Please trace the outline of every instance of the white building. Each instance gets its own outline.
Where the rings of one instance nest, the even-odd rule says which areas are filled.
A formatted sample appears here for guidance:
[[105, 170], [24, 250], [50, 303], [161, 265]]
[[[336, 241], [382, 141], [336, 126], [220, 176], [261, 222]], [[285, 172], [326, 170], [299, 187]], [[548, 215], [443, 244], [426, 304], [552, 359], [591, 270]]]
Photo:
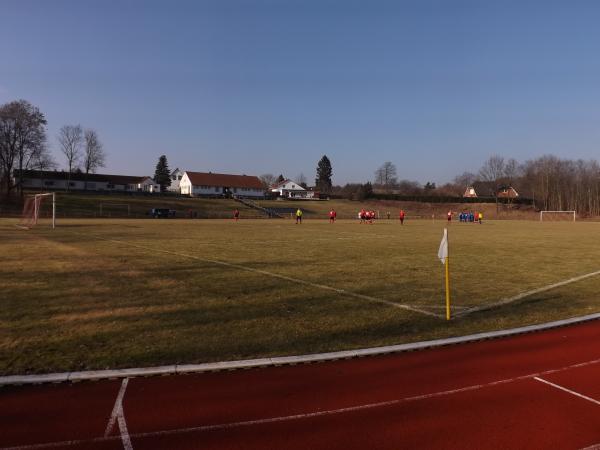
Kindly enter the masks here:
[[150, 176], [133, 176], [119, 175], [97, 174], [71, 173], [60, 171], [48, 171], [26, 170], [22, 171], [22, 176], [20, 171], [16, 170], [13, 173], [13, 181], [17, 184], [22, 177], [23, 188], [25, 189], [44, 190], [77, 190], [100, 191], [137, 192], [146, 192], [151, 193], [160, 192], [160, 187]]
[[181, 194], [193, 196], [224, 196], [231, 195], [243, 197], [264, 197], [264, 191], [262, 183], [258, 177], [254, 176], [196, 172], [185, 171], [183, 175], [180, 184]]
[[282, 197], [286, 198], [299, 199], [309, 199], [318, 198], [318, 193], [314, 191], [306, 189], [291, 180], [287, 179], [271, 187], [271, 193], [276, 193]]
[[182, 179], [185, 172], [185, 171], [181, 170], [177, 167], [171, 174], [171, 184], [167, 189], [168, 191], [173, 192], [180, 193], [180, 183]]

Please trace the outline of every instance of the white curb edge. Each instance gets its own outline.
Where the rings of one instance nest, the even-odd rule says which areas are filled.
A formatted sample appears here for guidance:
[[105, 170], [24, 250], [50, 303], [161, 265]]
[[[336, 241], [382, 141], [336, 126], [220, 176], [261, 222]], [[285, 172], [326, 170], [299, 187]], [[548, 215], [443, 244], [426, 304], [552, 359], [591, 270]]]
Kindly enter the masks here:
[[83, 381], [90, 380], [111, 379], [142, 376], [167, 375], [241, 369], [328, 361], [401, 352], [411, 351], [510, 336], [531, 332], [535, 332], [600, 319], [600, 312], [580, 317], [561, 320], [548, 323], [492, 332], [488, 332], [458, 337], [395, 345], [344, 351], [292, 356], [278, 357], [196, 364], [174, 365], [151, 367], [56, 373], [45, 374], [0, 376], [0, 386]]

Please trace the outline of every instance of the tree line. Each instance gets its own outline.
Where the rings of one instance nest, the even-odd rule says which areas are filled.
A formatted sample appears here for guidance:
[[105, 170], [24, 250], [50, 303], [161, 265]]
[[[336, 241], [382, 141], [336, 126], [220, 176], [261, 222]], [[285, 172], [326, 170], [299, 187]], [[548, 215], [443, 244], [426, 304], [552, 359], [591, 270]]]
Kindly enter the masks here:
[[[58, 165], [49, 150], [47, 135], [47, 121], [44, 114], [35, 106], [24, 100], [19, 100], [0, 105], [0, 196], [11, 197], [15, 192], [22, 195], [23, 185], [23, 170], [47, 170], [56, 169]], [[97, 169], [105, 166], [106, 154], [97, 132], [92, 129], [85, 129], [80, 125], [65, 125], [60, 130], [57, 137], [58, 147], [65, 159], [68, 181], [74, 172], [81, 172], [86, 174], [95, 173]], [[12, 174], [16, 169], [19, 176], [13, 179]]]

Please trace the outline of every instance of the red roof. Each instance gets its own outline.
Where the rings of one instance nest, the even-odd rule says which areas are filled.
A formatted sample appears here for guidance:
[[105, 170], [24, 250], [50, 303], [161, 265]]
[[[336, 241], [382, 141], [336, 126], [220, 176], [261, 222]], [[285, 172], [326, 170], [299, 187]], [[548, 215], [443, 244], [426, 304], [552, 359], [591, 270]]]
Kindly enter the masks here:
[[193, 186], [216, 186], [234, 188], [242, 188], [263, 189], [263, 185], [259, 178], [255, 176], [208, 173], [186, 171], [186, 172]]

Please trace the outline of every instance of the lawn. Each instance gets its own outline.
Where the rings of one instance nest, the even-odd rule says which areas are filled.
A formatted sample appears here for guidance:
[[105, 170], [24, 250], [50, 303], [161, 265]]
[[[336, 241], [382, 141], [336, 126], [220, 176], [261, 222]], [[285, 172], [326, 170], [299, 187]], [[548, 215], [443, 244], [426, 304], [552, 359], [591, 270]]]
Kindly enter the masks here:
[[365, 226], [349, 220], [330, 225], [325, 220], [307, 220], [300, 226], [289, 220], [201, 220], [61, 219], [55, 231], [44, 225], [28, 231], [18, 230], [11, 219], [0, 219], [0, 303], [0, 374], [12, 374], [202, 362], [329, 351], [410, 342], [537, 323], [600, 311], [600, 276], [592, 277], [488, 310], [466, 314], [469, 308], [492, 304], [509, 297], [576, 276], [600, 270], [600, 223], [542, 223], [526, 221], [486, 221], [483, 225], [452, 223], [450, 233], [453, 321], [444, 321], [443, 266], [436, 257], [444, 222], [427, 220], [410, 221], [403, 227], [391, 219]]

